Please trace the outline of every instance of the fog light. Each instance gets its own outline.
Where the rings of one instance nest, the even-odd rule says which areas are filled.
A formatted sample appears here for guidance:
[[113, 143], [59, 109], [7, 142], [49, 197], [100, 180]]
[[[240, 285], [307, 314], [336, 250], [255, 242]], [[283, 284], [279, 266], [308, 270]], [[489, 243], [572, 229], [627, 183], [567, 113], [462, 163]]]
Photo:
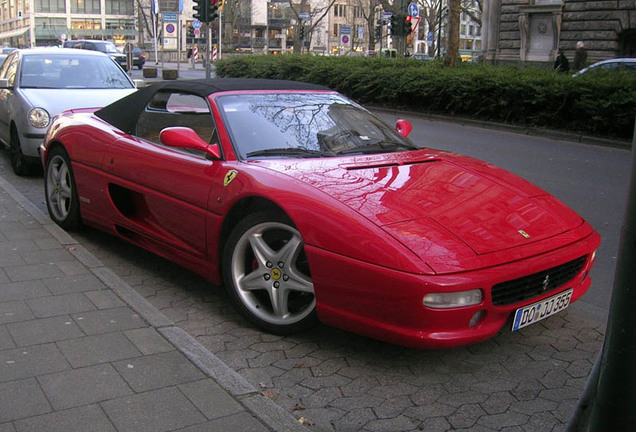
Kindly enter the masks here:
[[485, 311], [481, 310], [476, 313], [473, 316], [469, 322], [469, 327], [472, 328], [476, 326], [482, 319], [485, 315]]
[[447, 293], [429, 293], [423, 297], [423, 304], [428, 307], [438, 309], [472, 306], [481, 303], [483, 297], [481, 290], [475, 288], [475, 290]]

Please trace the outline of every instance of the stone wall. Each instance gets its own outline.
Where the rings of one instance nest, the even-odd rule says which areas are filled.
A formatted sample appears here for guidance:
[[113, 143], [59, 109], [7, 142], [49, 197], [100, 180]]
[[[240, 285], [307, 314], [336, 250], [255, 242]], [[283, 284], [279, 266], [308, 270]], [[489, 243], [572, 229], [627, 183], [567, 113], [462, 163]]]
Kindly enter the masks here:
[[[589, 61], [625, 56], [636, 56], [636, 0], [564, 0], [560, 1], [546, 0], [501, 0], [491, 2], [493, 7], [497, 8], [499, 19], [488, 22], [489, 32], [496, 32], [497, 37], [489, 39], [497, 46], [487, 48], [491, 54], [487, 60], [496, 63], [542, 62], [546, 65], [551, 63], [557, 48], [563, 48], [567, 57], [573, 59], [576, 41], [584, 41], [588, 51]], [[532, 46], [531, 41], [532, 35], [537, 36], [536, 29], [522, 28], [533, 22], [532, 18], [545, 17], [547, 12], [553, 17], [554, 41], [554, 47], [547, 48], [543, 58], [527, 55], [528, 46]]]

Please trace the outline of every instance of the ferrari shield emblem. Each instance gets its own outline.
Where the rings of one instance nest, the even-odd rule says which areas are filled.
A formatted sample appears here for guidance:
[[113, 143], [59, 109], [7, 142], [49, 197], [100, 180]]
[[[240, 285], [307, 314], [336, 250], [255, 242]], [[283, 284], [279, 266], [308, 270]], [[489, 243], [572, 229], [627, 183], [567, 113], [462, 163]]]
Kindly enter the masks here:
[[522, 230], [518, 230], [518, 233], [522, 235], [524, 238], [529, 239], [532, 237], [529, 234]]
[[238, 174], [239, 173], [235, 170], [231, 170], [225, 175], [224, 180], [224, 187], [226, 187], [235, 179]]

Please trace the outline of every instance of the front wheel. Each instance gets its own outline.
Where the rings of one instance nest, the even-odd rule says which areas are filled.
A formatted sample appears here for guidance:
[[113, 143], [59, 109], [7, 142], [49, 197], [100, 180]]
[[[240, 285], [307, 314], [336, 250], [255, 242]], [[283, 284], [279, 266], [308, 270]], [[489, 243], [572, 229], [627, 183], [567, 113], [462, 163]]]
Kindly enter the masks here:
[[48, 211], [51, 218], [54, 222], [64, 229], [69, 231], [76, 230], [81, 224], [78, 195], [70, 161], [68, 154], [62, 147], [57, 147], [50, 150], [45, 170], [45, 197]]
[[19, 176], [24, 176], [30, 173], [30, 168], [29, 163], [26, 158], [22, 151], [21, 145], [18, 133], [16, 128], [12, 126], [10, 134], [10, 152], [11, 162], [12, 168], [15, 174]]
[[281, 335], [293, 334], [317, 324], [315, 293], [301, 235], [288, 219], [277, 213], [267, 212], [258, 212], [247, 217], [237, 225], [230, 235], [223, 254], [223, 272], [226, 289], [231, 300], [239, 312], [258, 327], [268, 332]]

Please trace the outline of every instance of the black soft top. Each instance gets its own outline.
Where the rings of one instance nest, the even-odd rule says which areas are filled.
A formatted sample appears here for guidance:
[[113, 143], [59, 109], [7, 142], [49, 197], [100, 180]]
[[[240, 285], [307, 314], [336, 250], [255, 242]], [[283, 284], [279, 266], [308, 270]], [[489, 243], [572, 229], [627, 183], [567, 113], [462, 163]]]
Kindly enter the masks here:
[[257, 91], [262, 90], [330, 90], [325, 87], [313, 84], [293, 81], [256, 79], [209, 79], [174, 81], [165, 81], [145, 87], [96, 111], [95, 115], [117, 128], [129, 134], [134, 133], [136, 120], [156, 93], [160, 91], [175, 91], [194, 94], [203, 97], [217, 92], [247, 90]]

